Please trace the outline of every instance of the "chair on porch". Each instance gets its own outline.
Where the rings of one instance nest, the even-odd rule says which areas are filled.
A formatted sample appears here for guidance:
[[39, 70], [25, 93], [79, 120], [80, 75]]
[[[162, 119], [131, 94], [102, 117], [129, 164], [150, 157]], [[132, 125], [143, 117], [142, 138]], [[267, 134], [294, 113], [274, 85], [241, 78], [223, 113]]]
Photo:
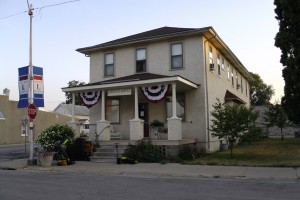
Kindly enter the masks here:
[[111, 140], [122, 140], [122, 133], [119, 131], [117, 131], [115, 130], [113, 125], [110, 125], [110, 136]]

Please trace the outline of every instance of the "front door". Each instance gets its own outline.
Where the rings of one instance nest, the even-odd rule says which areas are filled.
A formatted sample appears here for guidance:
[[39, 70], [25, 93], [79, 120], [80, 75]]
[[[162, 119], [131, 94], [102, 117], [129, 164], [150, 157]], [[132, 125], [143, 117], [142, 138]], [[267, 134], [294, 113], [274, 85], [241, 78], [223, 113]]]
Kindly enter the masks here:
[[139, 103], [138, 107], [139, 113], [139, 118], [143, 120], [144, 120], [144, 137], [149, 137], [149, 123], [148, 108], [148, 103]]

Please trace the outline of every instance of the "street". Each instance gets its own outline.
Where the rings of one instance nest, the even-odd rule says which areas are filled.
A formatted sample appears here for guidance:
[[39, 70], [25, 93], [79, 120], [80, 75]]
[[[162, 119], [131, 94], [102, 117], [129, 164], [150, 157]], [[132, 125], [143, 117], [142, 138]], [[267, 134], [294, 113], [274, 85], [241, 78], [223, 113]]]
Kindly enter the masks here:
[[59, 200], [81, 200], [86, 199], [91, 200], [95, 199], [114, 200], [120, 199], [125, 200], [147, 200], [164, 199], [169, 200], [203, 199], [210, 200], [220, 199], [237, 200], [248, 199], [276, 200], [289, 199], [287, 200], [299, 199], [300, 191], [300, 184], [298, 180], [270, 180], [266, 179], [260, 180], [252, 179], [216, 178], [191, 177], [133, 174], [107, 174], [91, 172], [36, 171], [32, 170], [0, 170], [0, 200], [20, 199], [25, 200], [39, 199], [48, 200], [52, 199]]

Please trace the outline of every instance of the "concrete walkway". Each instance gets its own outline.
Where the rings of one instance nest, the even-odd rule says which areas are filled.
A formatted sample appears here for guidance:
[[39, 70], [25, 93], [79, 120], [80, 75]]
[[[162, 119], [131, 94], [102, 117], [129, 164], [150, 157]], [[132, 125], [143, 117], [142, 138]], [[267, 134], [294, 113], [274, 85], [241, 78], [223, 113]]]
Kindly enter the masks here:
[[180, 176], [202, 177], [223, 178], [234, 178], [257, 179], [279, 179], [300, 180], [300, 168], [282, 168], [260, 167], [249, 167], [227, 166], [218, 166], [196, 165], [186, 165], [174, 163], [165, 164], [153, 163], [141, 163], [133, 165], [127, 164], [122, 164], [120, 165], [112, 163], [96, 163], [81, 161], [77, 161], [74, 165], [64, 166], [58, 166], [54, 165], [50, 167], [34, 166], [27, 166], [27, 159], [17, 159], [19, 160], [0, 161], [0, 169], [14, 170], [12, 169], [21, 170], [34, 170], [49, 171], [72, 172], [90, 172], [106, 174], [125, 174], [148, 175]]

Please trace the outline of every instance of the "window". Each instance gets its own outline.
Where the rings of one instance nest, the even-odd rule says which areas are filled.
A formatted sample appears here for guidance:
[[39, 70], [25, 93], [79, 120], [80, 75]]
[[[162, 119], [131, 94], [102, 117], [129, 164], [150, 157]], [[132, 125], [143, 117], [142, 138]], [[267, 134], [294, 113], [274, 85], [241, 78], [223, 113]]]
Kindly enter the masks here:
[[222, 62], [221, 66], [222, 70], [225, 70], [225, 62], [224, 58], [222, 58]]
[[171, 69], [174, 69], [183, 68], [183, 56], [182, 43], [177, 43], [175, 44], [171, 44]]
[[228, 62], [227, 65], [227, 79], [230, 80], [230, 66]]
[[[183, 93], [180, 93], [176, 94], [176, 101], [177, 99], [176, 108], [177, 115], [180, 119], [181, 117], [184, 122], [185, 118], [185, 95]], [[167, 116], [168, 118], [172, 117], [172, 96], [167, 96], [166, 99]]]
[[212, 47], [209, 47], [209, 61], [210, 67], [213, 63], [214, 65], [213, 58], [213, 52]]
[[89, 129], [89, 124], [83, 124], [83, 129]]
[[112, 123], [120, 123], [120, 109], [119, 100], [117, 99], [106, 99], [106, 101], [105, 116], [106, 120], [110, 121]]
[[236, 88], [239, 89], [240, 87], [238, 76], [238, 72], [236, 70]]
[[231, 71], [231, 79], [232, 85], [234, 88], [234, 68], [232, 66]]
[[112, 53], [109, 53], [105, 54], [105, 63], [104, 76], [113, 76], [114, 74], [114, 54]]
[[218, 75], [221, 76], [221, 69], [220, 56], [221, 55], [217, 54], [217, 63], [218, 71]]
[[136, 72], [138, 73], [142, 72], [146, 72], [146, 49], [144, 48], [140, 49], [137, 49], [136, 52]]
[[5, 118], [4, 114], [0, 111], [0, 120], [5, 120]]
[[242, 75], [240, 80], [241, 82], [240, 83], [241, 93], [243, 93], [243, 82]]
[[247, 80], [245, 84], [246, 86], [246, 96], [248, 96], [248, 84]]

